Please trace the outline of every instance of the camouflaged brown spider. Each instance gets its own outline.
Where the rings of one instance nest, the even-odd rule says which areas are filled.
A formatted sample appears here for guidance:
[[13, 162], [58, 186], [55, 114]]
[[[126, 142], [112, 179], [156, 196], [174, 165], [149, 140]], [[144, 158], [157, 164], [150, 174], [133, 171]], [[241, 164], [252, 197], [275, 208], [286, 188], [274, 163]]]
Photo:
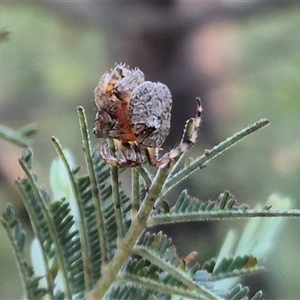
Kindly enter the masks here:
[[[95, 102], [98, 109], [95, 120], [95, 126], [93, 132], [97, 138], [105, 138], [101, 148], [101, 155], [105, 161], [112, 165], [134, 167], [143, 163], [143, 158], [142, 151], [144, 151], [149, 164], [153, 166], [158, 166], [168, 162], [184, 152], [195, 143], [198, 128], [200, 124], [202, 108], [199, 99], [197, 99], [197, 112], [196, 117], [188, 120], [192, 132], [190, 132], [183, 138], [178, 146], [158, 159], [158, 152], [159, 148], [165, 140], [169, 133], [170, 127], [172, 100], [171, 93], [167, 86], [159, 82], [155, 82], [145, 81], [143, 72], [137, 68], [131, 69], [124, 64], [118, 64], [110, 72], [106, 72], [100, 79], [100, 81], [94, 92]], [[117, 154], [114, 148], [110, 146], [107, 139], [113, 139], [116, 146], [122, 153], [123, 157]]]

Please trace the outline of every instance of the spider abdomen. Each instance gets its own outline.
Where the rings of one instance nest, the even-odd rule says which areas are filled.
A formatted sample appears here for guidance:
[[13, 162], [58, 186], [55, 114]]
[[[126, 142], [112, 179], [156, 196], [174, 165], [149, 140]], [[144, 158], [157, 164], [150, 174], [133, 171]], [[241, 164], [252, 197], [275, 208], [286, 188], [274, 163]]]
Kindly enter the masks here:
[[165, 140], [169, 133], [170, 127], [171, 114], [172, 100], [171, 93], [167, 86], [159, 82], [155, 83], [149, 81], [145, 81], [138, 86], [132, 91], [131, 98], [128, 109], [129, 113], [129, 121], [133, 132], [136, 136], [137, 143], [145, 147], [155, 148], [160, 146]]
[[142, 71], [137, 68], [129, 69], [125, 64], [118, 64], [111, 71], [104, 74], [100, 79], [99, 85], [95, 88], [95, 102], [98, 108], [95, 123], [94, 133], [96, 137], [111, 138], [126, 142], [131, 141], [135, 142], [142, 147], [146, 147], [155, 148], [160, 146], [165, 140], [169, 133], [170, 127], [172, 100], [171, 93], [167, 86], [159, 82], [144, 81], [144, 75]]

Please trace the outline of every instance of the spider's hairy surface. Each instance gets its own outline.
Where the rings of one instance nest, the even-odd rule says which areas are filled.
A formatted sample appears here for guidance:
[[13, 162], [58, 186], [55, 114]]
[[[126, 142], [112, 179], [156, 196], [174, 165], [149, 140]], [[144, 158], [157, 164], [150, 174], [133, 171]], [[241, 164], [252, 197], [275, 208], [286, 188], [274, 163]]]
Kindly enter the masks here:
[[95, 124], [94, 133], [96, 137], [109, 138], [113, 138], [125, 142], [135, 141], [138, 146], [155, 148], [160, 146], [165, 140], [169, 133], [170, 127], [172, 100], [171, 94], [167, 86], [159, 82], [156, 83], [148, 81], [144, 81], [144, 75], [142, 71], [137, 68], [131, 69], [123, 64], [118, 64], [110, 72], [106, 72], [100, 79], [99, 85], [95, 88], [95, 100], [98, 110], [96, 117]]
[[[165, 140], [169, 133], [170, 127], [172, 100], [171, 93], [167, 86], [159, 82], [155, 82], [145, 81], [143, 72], [137, 68], [131, 69], [124, 64], [117, 64], [110, 72], [106, 72], [100, 79], [99, 85], [95, 88], [95, 100], [98, 110], [96, 115], [94, 133], [97, 138], [113, 139], [119, 151], [115, 151], [115, 146], [111, 147], [107, 140], [102, 143], [101, 154], [104, 160], [113, 165], [120, 166], [134, 167], [143, 163], [142, 149], [143, 150], [150, 165], [159, 166], [173, 160], [184, 152], [194, 144], [197, 136], [197, 131], [200, 124], [201, 118], [202, 107], [199, 99], [197, 99], [197, 116], [187, 121], [185, 132], [180, 144], [160, 159], [157, 158], [158, 149]], [[121, 157], [114, 152], [121, 152], [123, 157]]]

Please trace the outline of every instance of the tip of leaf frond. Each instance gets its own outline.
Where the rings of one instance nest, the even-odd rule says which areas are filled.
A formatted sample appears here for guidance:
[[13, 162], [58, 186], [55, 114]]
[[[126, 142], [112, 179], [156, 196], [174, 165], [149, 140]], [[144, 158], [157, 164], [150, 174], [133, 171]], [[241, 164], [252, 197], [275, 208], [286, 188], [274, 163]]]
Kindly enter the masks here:
[[270, 123], [271, 122], [267, 119], [262, 119], [261, 122], [265, 125], [269, 125]]

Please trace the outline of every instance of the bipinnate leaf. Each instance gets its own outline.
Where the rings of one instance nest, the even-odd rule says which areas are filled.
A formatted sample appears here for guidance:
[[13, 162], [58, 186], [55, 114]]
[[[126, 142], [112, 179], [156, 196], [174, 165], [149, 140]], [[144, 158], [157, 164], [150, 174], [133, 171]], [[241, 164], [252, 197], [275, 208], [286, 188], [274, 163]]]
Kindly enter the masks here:
[[[19, 162], [25, 174], [25, 178], [18, 178], [16, 182], [24, 201], [36, 240], [40, 244], [46, 288], [39, 288], [39, 279], [24, 259], [25, 234], [11, 207], [7, 206], [1, 220], [14, 249], [27, 299], [38, 299], [46, 294], [49, 299], [137, 299], [153, 300], [158, 299], [174, 300], [183, 299], [244, 299], [249, 296], [249, 289], [238, 284], [230, 290], [226, 288], [217, 290], [216, 286], [220, 279], [240, 276], [260, 271], [256, 258], [251, 255], [221, 258], [217, 261], [213, 259], [203, 264], [202, 269], [194, 260], [197, 252], [192, 252], [184, 258], [179, 257], [171, 240], [161, 232], [149, 233], [147, 229], [156, 225], [180, 222], [200, 221], [265, 216], [263, 217], [291, 215], [299, 216], [300, 212], [295, 210], [273, 211], [270, 205], [257, 210], [250, 209], [247, 204], [239, 204], [227, 190], [215, 201], [201, 201], [188, 195], [186, 190], [181, 193], [173, 206], [164, 199], [165, 194], [192, 173], [251, 133], [267, 125], [268, 121], [264, 119], [249, 126], [210, 149], [187, 165], [180, 167], [180, 161], [187, 149], [194, 144], [201, 115], [200, 103], [198, 102], [197, 117], [187, 120], [181, 144], [165, 155], [153, 177], [142, 165], [132, 169], [132, 185], [131, 198], [122, 190], [120, 173], [126, 169], [104, 163], [98, 152], [92, 150], [89, 135], [89, 127], [82, 107], [77, 108], [88, 175], [80, 175], [79, 168], [69, 163], [66, 152], [60, 145], [57, 138], [51, 137], [68, 180], [64, 181], [68, 186], [76, 213], [72, 214], [69, 199], [54, 199], [42, 186], [37, 175], [33, 173], [33, 165], [32, 150], [26, 148]], [[30, 126], [22, 128], [17, 132], [4, 129], [4, 138], [22, 146], [34, 131]], [[253, 296], [252, 300], [260, 300], [263, 294], [259, 292]]]
[[78, 296], [83, 296], [85, 288], [84, 283], [83, 269], [83, 265], [81, 253], [81, 245], [80, 241], [79, 232], [76, 228], [74, 218], [71, 214], [70, 203], [63, 201], [54, 201], [50, 203], [49, 207], [55, 226], [59, 241], [60, 246], [61, 246], [64, 259], [65, 268], [67, 269], [68, 276], [68, 280], [71, 286], [72, 294]]
[[138, 300], [145, 299], [154, 300], [158, 299], [155, 295], [151, 289], [147, 289], [129, 284], [125, 284], [113, 286], [109, 292], [109, 294], [106, 299], [123, 300], [127, 300], [129, 299], [134, 300]]
[[264, 271], [264, 268], [258, 265], [257, 259], [251, 255], [243, 255], [245, 256], [230, 257], [226, 257], [221, 260], [217, 266], [215, 259], [211, 259], [203, 264], [201, 269], [206, 270], [211, 274], [212, 281], [216, 281], [221, 279], [240, 276], [244, 276]]
[[259, 209], [250, 209], [246, 203], [239, 204], [233, 196], [227, 191], [220, 194], [219, 198], [215, 201], [210, 200], [206, 201], [202, 201], [194, 197], [189, 196], [186, 190], [183, 190], [175, 203], [171, 208], [166, 200], [162, 208], [157, 208], [151, 215], [147, 223], [147, 227], [149, 227], [164, 224], [198, 221], [219, 220], [243, 218], [256, 217], [269, 217], [292, 216], [299, 216], [300, 210], [296, 209], [289, 209], [273, 210], [271, 206], [265, 206]]
[[19, 220], [15, 218], [15, 214], [13, 209], [11, 205], [7, 204], [5, 212], [2, 215], [0, 220], [3, 226], [12, 245], [16, 260], [17, 265], [21, 276], [21, 281], [25, 292], [28, 299], [41, 299], [47, 294], [47, 290], [43, 288], [39, 287], [39, 282], [41, 278], [36, 276], [35, 275], [33, 268], [27, 261], [25, 256], [24, 249], [26, 235], [23, 229]]
[[159, 273], [159, 277], [157, 276], [160, 282], [170, 287], [177, 287], [179, 295], [183, 295], [188, 289], [189, 295], [185, 294], [186, 297], [197, 297], [194, 299], [204, 299], [207, 297], [214, 297], [212, 293], [206, 289], [211, 287], [206, 284], [201, 285], [194, 282], [194, 275], [199, 266], [197, 262], [193, 267], [189, 267], [185, 261], [177, 255], [175, 246], [172, 243], [171, 239], [159, 232], [160, 233], [154, 234], [146, 233], [140, 243], [134, 247], [133, 252], [139, 255], [152, 264], [153, 265], [160, 269], [151, 268], [155, 271]]
[[258, 291], [254, 296], [250, 298], [248, 295], [249, 293], [249, 289], [248, 287], [244, 287], [240, 284], [237, 284], [236, 286], [232, 288], [226, 296], [225, 299], [228, 300], [242, 300], [246, 299], [253, 300], [259, 300], [263, 299], [263, 295], [261, 291]]

